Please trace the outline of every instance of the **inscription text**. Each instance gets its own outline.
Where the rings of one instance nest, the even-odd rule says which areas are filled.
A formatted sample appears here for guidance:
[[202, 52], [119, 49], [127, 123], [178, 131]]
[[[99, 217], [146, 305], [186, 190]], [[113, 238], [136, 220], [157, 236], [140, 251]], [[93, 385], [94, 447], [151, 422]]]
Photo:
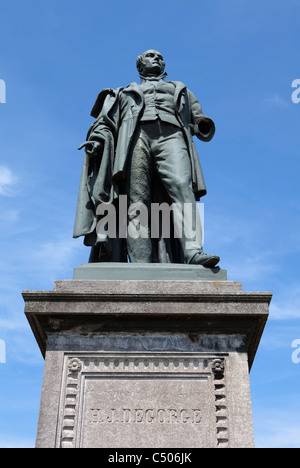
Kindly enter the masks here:
[[131, 409], [127, 408], [118, 409], [114, 408], [110, 409], [94, 408], [90, 410], [90, 423], [142, 423], [151, 424], [155, 423], [162, 424], [180, 424], [178, 423], [187, 424], [199, 424], [201, 421], [201, 409], [189, 409], [161, 408], [157, 409], [149, 408], [146, 409], [138, 408]]

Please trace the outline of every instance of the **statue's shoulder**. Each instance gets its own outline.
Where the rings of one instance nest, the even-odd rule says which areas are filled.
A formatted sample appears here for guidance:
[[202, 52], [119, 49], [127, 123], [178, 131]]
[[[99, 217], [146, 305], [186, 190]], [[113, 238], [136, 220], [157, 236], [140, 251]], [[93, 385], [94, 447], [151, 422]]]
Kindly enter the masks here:
[[123, 88], [122, 92], [124, 93], [132, 91], [136, 91], [140, 89], [140, 85], [138, 83], [134, 82], [131, 83], [124, 88]]
[[102, 110], [103, 106], [105, 100], [108, 96], [112, 98], [112, 100], [116, 99], [120, 93], [124, 88], [120, 87], [115, 89], [111, 88], [106, 88], [101, 91], [100, 92], [97, 97], [94, 105], [91, 111], [91, 116], [95, 118], [97, 118]]
[[183, 82], [179, 81], [170, 80], [169, 82], [168, 80], [168, 83], [173, 84], [176, 88], [187, 89], [187, 87]]

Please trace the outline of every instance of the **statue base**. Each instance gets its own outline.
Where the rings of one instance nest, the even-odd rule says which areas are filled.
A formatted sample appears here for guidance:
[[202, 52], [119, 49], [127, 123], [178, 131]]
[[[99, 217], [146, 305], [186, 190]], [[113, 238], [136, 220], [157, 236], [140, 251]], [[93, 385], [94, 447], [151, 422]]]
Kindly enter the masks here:
[[[53, 291], [24, 291], [25, 312], [45, 360], [45, 366], [36, 443], [37, 448], [171, 448], [254, 447], [249, 380], [249, 373], [267, 318], [271, 294], [266, 292], [243, 292], [240, 282], [219, 281], [146, 279], [137, 279], [79, 279], [56, 281]], [[74, 278], [82, 273], [75, 269]], [[88, 270], [94, 274], [97, 268], [93, 267]]]
[[89, 263], [80, 265], [80, 267], [74, 269], [73, 279], [88, 280], [96, 279], [101, 280], [188, 280], [215, 281], [227, 281], [227, 271], [223, 270], [218, 267], [212, 268], [207, 268], [200, 265], [196, 265], [165, 263], [166, 264], [158, 263], [106, 263]]

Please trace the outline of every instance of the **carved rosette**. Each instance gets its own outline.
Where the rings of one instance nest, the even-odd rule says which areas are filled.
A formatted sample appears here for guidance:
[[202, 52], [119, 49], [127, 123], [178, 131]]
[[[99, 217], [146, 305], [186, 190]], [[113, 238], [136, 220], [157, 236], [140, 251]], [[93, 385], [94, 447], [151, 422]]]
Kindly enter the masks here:
[[216, 379], [222, 379], [224, 376], [225, 367], [225, 363], [224, 359], [217, 358], [212, 361], [212, 370]]
[[70, 372], [75, 373], [80, 372], [82, 366], [80, 360], [77, 358], [70, 358], [68, 362], [68, 368]]

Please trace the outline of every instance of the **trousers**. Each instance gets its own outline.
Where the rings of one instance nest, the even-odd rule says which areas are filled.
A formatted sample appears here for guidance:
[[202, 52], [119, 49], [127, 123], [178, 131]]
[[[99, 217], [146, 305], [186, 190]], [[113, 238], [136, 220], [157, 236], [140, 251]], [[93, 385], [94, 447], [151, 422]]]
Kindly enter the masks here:
[[[131, 152], [126, 170], [126, 188], [128, 203], [128, 223], [127, 250], [130, 262], [143, 262], [147, 263], [162, 262], [188, 263], [196, 252], [202, 251], [202, 231], [200, 219], [192, 186], [191, 166], [190, 159], [184, 135], [180, 127], [157, 120], [156, 121], [140, 123], [133, 140]], [[176, 243], [176, 256], [174, 252], [174, 238], [171, 243], [169, 238], [162, 235], [160, 225], [160, 234], [157, 236], [157, 227], [153, 222], [153, 205], [167, 202], [171, 209], [173, 228], [173, 238], [175, 231]], [[141, 205], [146, 208], [146, 215], [141, 216], [141, 210], [138, 209]], [[165, 244], [163, 249], [157, 247], [157, 242]], [[130, 234], [139, 231], [140, 236]]]

